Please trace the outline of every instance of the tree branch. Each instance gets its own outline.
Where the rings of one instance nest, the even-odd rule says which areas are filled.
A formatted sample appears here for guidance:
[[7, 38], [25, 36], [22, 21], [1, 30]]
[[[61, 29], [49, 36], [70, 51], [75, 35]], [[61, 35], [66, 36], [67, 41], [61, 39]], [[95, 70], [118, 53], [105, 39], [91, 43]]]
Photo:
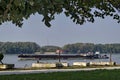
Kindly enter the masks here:
[[13, 1], [14, 0], [10, 0], [9, 4], [6, 6], [6, 9], [4, 13], [3, 18], [6, 18], [7, 16], [7, 14], [11, 6], [11, 4]]

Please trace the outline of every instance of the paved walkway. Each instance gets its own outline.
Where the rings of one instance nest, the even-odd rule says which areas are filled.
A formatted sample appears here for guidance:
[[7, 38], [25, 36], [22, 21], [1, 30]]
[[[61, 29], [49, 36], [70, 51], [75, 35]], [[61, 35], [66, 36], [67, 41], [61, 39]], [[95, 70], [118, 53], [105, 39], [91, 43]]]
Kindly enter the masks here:
[[38, 73], [44, 73], [57, 72], [62, 72], [75, 71], [85, 71], [94, 70], [105, 69], [109, 70], [114, 69], [120, 69], [120, 67], [105, 67], [101, 68], [88, 68], [74, 69], [48, 69], [34, 70], [20, 70], [6, 71], [0, 71], [0, 75], [5, 75], [18, 74], [25, 74]]

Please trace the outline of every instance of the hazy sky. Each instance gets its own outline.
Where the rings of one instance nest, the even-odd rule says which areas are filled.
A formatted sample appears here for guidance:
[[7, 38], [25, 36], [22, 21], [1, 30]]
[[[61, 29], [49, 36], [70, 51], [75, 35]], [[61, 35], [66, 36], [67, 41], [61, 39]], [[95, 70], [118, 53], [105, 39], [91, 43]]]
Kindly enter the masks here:
[[62, 45], [68, 44], [80, 42], [85, 43], [99, 43], [103, 44], [108, 43], [120, 43], [120, 24], [116, 23], [118, 22], [114, 20], [112, 20], [112, 18], [107, 17], [105, 20], [97, 18], [95, 22], [96, 23], [88, 23], [88, 22], [83, 25], [77, 25], [74, 23], [68, 18], [64, 16], [64, 14], [57, 15], [55, 20], [54, 20], [50, 23], [52, 24], [51, 28], [46, 27], [42, 21], [41, 23], [42, 18], [43, 17], [37, 14], [36, 15], [32, 15], [29, 19], [24, 21], [24, 24], [22, 28], [17, 27], [9, 22], [7, 22], [2, 25], [0, 25], [0, 41], [3, 42], [9, 41], [10, 42], [19, 42], [17, 41], [24, 42], [28, 41], [33, 42], [35, 42], [39, 44], [40, 46], [49, 45], [64, 46]]

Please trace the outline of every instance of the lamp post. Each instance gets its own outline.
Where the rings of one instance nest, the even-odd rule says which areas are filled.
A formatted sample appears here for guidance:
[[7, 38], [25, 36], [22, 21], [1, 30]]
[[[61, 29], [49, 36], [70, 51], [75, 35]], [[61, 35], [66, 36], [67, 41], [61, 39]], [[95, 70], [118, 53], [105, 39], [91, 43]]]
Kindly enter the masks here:
[[112, 62], [112, 55], [110, 51], [110, 62]]
[[58, 55], [59, 64], [61, 61], [61, 60], [60, 57], [61, 59], [60, 55], [62, 52], [62, 50], [57, 50], [56, 52]]
[[112, 49], [110, 45], [109, 46], [110, 52], [109, 50], [110, 54], [110, 60], [109, 60], [111, 64], [112, 60]]
[[60, 51], [61, 53], [60, 49], [58, 53], [59, 54], [58, 58], [59, 60], [59, 64], [61, 62], [60, 55]]

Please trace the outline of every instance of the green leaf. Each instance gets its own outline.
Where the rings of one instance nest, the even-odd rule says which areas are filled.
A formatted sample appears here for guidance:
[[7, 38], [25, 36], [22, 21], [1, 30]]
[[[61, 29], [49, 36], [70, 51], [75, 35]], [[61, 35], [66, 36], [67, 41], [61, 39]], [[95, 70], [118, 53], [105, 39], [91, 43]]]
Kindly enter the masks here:
[[14, 0], [15, 7], [16, 6], [20, 6], [18, 5], [22, 2], [19, 0]]

